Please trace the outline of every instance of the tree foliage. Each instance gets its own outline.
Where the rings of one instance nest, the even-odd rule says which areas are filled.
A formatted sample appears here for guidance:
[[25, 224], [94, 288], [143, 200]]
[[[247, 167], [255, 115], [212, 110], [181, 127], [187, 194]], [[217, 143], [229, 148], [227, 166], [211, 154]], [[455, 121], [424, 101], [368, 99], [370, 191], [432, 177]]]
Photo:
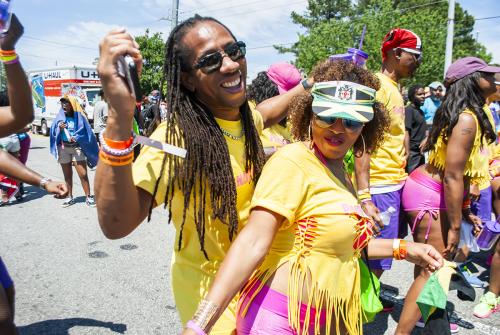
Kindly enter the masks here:
[[151, 35], [147, 28], [144, 35], [136, 36], [135, 39], [139, 45], [143, 59], [143, 66], [141, 78], [141, 86], [143, 93], [147, 95], [149, 93], [153, 90], [161, 88], [160, 87], [163, 74], [164, 50], [165, 42], [163, 39], [162, 33], [155, 33]]
[[[423, 61], [415, 77], [411, 81], [426, 84], [443, 78], [448, 5], [447, 1], [431, 0], [424, 2], [420, 0], [359, 0], [355, 3], [348, 0], [310, 0], [306, 13], [301, 15], [292, 12], [292, 20], [306, 29], [306, 33], [298, 35], [298, 41], [290, 47], [275, 46], [281, 52], [292, 52], [296, 55], [295, 65], [308, 73], [317, 62], [326, 59], [329, 55], [345, 53], [349, 47], [357, 47], [362, 30], [365, 25], [367, 30], [363, 44], [363, 50], [369, 53], [367, 67], [373, 71], [379, 70], [381, 63], [381, 42], [386, 33], [392, 28], [399, 27], [412, 30], [421, 37], [423, 45]], [[492, 58], [484, 46], [477, 42], [472, 34], [474, 26], [474, 18], [457, 3], [455, 10], [455, 31], [454, 38], [453, 59], [468, 56], [476, 56], [485, 59], [488, 63]]]

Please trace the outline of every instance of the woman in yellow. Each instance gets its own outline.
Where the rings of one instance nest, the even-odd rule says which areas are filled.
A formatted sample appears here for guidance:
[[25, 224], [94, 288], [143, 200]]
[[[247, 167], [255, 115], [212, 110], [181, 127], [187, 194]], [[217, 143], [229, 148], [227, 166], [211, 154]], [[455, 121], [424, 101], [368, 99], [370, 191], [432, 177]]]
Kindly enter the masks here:
[[345, 61], [326, 61], [316, 66], [312, 73], [315, 84], [311, 90], [296, 97], [290, 106], [290, 120], [293, 134], [300, 142], [290, 144], [277, 151], [266, 164], [257, 185], [252, 201], [249, 221], [231, 247], [207, 296], [202, 302], [192, 320], [188, 322], [184, 334], [206, 334], [230, 301], [243, 288], [239, 302], [237, 334], [362, 334], [360, 292], [360, 275], [358, 260], [362, 248], [368, 245], [369, 258], [388, 257], [404, 258], [433, 270], [441, 266], [441, 258], [433, 247], [399, 240], [371, 239], [371, 222], [362, 211], [354, 189], [344, 170], [343, 158], [351, 146], [358, 153], [376, 148], [388, 123], [384, 108], [375, 101], [375, 92], [379, 87], [379, 81], [370, 72]]
[[[445, 81], [447, 93], [441, 105], [436, 112], [426, 148], [430, 150], [429, 163], [414, 170], [407, 180], [403, 190], [402, 199], [403, 208], [413, 223], [412, 229], [414, 241], [432, 244], [447, 260], [454, 260], [459, 242], [462, 219], [472, 223], [477, 221], [470, 211], [470, 199], [468, 195], [470, 181], [480, 184], [484, 181], [489, 181], [488, 165], [489, 161], [488, 145], [496, 139], [495, 133], [486, 111], [486, 98], [496, 90], [493, 73], [500, 72], [500, 67], [489, 66], [482, 59], [467, 56], [456, 61], [447, 70]], [[415, 280], [408, 292], [396, 334], [410, 334], [420, 316], [416, 300], [429, 275], [417, 266], [415, 272]]]

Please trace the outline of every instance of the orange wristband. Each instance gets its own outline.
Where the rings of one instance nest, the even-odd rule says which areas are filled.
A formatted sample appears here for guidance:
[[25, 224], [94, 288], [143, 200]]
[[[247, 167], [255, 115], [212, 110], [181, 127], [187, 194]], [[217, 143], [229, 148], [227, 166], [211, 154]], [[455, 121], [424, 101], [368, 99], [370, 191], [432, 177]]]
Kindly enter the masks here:
[[402, 260], [406, 259], [407, 255], [407, 242], [405, 240], [401, 240], [399, 248], [399, 259]]
[[462, 209], [467, 209], [471, 207], [471, 202], [470, 198], [468, 198], [464, 200], [462, 205]]
[[115, 166], [123, 166], [131, 164], [133, 162], [134, 154], [132, 153], [126, 156], [115, 156], [107, 154], [101, 150], [99, 153], [99, 157], [102, 162], [108, 165]]
[[132, 135], [128, 140], [122, 141], [112, 140], [105, 137], [103, 133], [104, 142], [105, 140], [106, 145], [113, 149], [115, 149], [122, 150], [127, 149], [133, 144], [134, 138]]

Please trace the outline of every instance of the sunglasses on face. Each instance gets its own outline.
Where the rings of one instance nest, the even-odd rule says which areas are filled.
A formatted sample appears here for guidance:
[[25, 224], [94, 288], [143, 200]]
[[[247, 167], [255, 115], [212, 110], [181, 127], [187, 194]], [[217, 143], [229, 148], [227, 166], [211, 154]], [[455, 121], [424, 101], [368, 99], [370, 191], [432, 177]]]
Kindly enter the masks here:
[[420, 62], [422, 59], [422, 53], [411, 49], [405, 48], [398, 48], [401, 50], [406, 52], [410, 54], [414, 57], [417, 62]]
[[364, 124], [363, 122], [351, 120], [352, 119], [348, 119], [326, 116], [328, 117], [315, 115], [314, 120], [315, 124], [319, 127], [325, 129], [330, 127], [334, 125], [337, 121], [339, 118], [342, 122], [343, 127], [348, 131], [352, 131], [350, 132], [356, 131], [362, 128]]
[[225, 47], [223, 51], [218, 51], [211, 54], [206, 55], [200, 58], [194, 66], [195, 69], [199, 69], [206, 74], [214, 72], [220, 69], [223, 63], [224, 57], [229, 57], [232, 61], [236, 61], [240, 59], [245, 57], [246, 51], [246, 44], [241, 41], [237, 41]]

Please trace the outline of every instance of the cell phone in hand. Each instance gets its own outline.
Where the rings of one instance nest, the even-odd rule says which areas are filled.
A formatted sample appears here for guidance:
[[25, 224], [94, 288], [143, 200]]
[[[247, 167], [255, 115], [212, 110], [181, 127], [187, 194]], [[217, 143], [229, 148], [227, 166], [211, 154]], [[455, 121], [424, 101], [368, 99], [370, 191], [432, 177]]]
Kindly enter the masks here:
[[0, 33], [4, 34], [8, 32], [10, 25], [12, 14], [12, 10], [11, 3], [12, 5], [12, 0], [0, 0]]
[[142, 93], [138, 74], [136, 65], [132, 57], [128, 55], [118, 57], [117, 67], [118, 73], [126, 82], [132, 94], [134, 95], [136, 102], [141, 102], [142, 97]]

